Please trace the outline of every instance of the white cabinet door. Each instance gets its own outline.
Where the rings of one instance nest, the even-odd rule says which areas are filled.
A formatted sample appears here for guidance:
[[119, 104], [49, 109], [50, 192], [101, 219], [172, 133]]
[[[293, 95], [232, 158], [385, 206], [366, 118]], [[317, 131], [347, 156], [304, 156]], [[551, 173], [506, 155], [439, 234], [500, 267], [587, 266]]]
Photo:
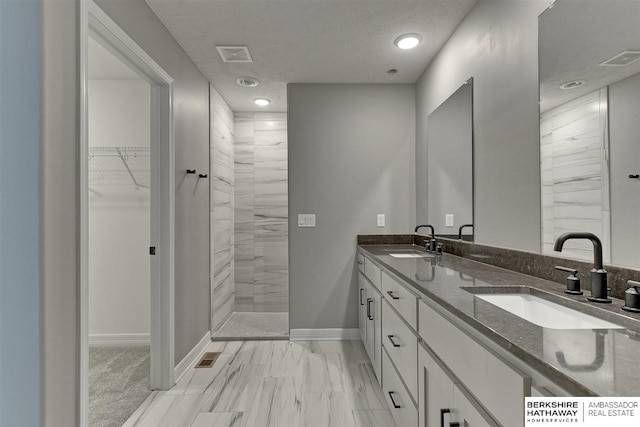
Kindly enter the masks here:
[[376, 290], [372, 290], [371, 295], [373, 300], [370, 312], [373, 319], [368, 323], [367, 328], [371, 328], [371, 336], [367, 336], [368, 340], [368, 344], [371, 350], [370, 356], [374, 371], [379, 382], [381, 382], [382, 348], [382, 296]]
[[454, 405], [454, 383], [422, 345], [418, 347], [418, 378], [419, 390], [418, 394], [419, 418], [419, 427], [440, 427], [453, 421], [451, 412]]
[[472, 397], [468, 398], [458, 386], [454, 386], [453, 407], [453, 417], [460, 427], [495, 427], [499, 426], [496, 422], [492, 420], [484, 410], [477, 404]]
[[376, 291], [371, 284], [367, 284], [367, 288], [366, 292], [367, 296], [366, 301], [366, 334], [365, 347], [373, 364], [374, 361], [375, 337], [376, 333], [375, 328], [375, 316], [376, 318], [375, 299]]
[[366, 328], [367, 320], [366, 315], [367, 281], [363, 273], [359, 272], [358, 275], [358, 313], [359, 325], [360, 333], [362, 341], [366, 344]]

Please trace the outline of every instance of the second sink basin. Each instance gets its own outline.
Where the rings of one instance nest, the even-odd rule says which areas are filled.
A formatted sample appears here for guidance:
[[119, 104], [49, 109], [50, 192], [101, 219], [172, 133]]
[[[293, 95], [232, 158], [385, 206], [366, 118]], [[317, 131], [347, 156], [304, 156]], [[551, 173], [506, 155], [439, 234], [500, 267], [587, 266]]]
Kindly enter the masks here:
[[429, 258], [433, 256], [433, 255], [423, 252], [412, 250], [406, 250], [404, 251], [394, 251], [393, 253], [389, 253], [389, 255], [395, 258]]
[[494, 293], [480, 294], [476, 293], [477, 297], [515, 315], [521, 318], [544, 328], [555, 329], [623, 329], [624, 327], [578, 311], [539, 297], [525, 293]]

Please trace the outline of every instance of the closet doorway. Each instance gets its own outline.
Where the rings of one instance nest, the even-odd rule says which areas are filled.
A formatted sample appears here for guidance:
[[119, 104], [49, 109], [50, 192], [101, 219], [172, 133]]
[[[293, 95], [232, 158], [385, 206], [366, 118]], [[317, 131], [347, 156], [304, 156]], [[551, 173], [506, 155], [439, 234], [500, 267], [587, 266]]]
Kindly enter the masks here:
[[93, 427], [123, 424], [139, 405], [151, 394], [150, 379], [150, 272], [150, 192], [151, 188], [150, 169], [150, 84], [106, 49], [94, 37], [89, 37], [88, 50], [88, 106], [89, 246], [89, 310], [89, 425]]
[[80, 425], [85, 426], [121, 425], [154, 390], [166, 390], [174, 385], [174, 205], [175, 178], [173, 108], [173, 79], [91, 0], [82, 0], [81, 4], [80, 47], [80, 184], [80, 310], [79, 331], [81, 392], [79, 398]]

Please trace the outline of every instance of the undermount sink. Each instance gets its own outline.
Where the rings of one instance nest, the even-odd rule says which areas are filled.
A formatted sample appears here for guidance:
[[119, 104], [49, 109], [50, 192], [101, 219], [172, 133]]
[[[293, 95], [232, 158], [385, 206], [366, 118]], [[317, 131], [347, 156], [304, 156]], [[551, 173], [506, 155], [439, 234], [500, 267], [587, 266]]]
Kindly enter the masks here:
[[395, 258], [423, 258], [429, 257], [433, 256], [429, 254], [424, 252], [421, 252], [413, 250], [409, 250], [407, 251], [396, 251], [392, 253], [389, 253], [389, 255]]
[[624, 327], [578, 311], [536, 296], [524, 293], [507, 293], [503, 294], [495, 293], [487, 294], [476, 294], [477, 297], [515, 315], [527, 321], [535, 324], [544, 328], [555, 329], [624, 329]]

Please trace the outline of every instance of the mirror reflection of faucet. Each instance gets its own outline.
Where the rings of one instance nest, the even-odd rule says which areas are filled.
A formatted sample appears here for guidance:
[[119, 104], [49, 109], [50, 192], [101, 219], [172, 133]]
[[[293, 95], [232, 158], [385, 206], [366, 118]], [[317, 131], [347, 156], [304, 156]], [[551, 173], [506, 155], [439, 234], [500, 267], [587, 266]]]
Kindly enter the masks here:
[[474, 227], [473, 226], [473, 224], [464, 224], [459, 227], [458, 238], [458, 240], [462, 240], [462, 232], [464, 228]]
[[555, 354], [557, 360], [561, 367], [573, 372], [583, 372], [596, 371], [603, 366], [605, 355], [605, 337], [608, 332], [605, 330], [595, 330], [595, 354], [593, 362], [586, 364], [572, 365], [567, 362], [565, 358], [564, 352], [558, 350]]

